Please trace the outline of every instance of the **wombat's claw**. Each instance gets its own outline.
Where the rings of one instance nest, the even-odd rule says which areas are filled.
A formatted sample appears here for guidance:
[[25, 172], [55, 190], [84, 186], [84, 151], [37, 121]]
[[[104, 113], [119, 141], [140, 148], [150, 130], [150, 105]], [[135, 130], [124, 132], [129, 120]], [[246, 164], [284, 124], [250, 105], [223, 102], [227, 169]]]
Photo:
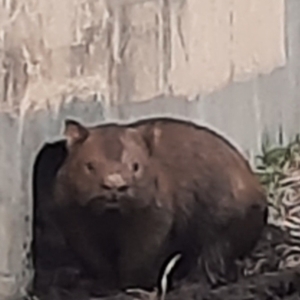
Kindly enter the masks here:
[[136, 288], [137, 289], [127, 289], [126, 292], [128, 295], [133, 296], [135, 300], [158, 300], [159, 298], [158, 293], [158, 289], [156, 288], [152, 291], [151, 292], [144, 290]]
[[176, 254], [171, 258], [166, 267], [164, 270], [163, 275], [161, 281], [161, 294], [159, 298], [157, 299], [164, 300], [167, 292], [168, 284], [168, 276], [169, 274], [175, 266], [178, 261], [181, 257], [183, 255], [179, 254]]
[[137, 289], [128, 289], [127, 288], [126, 293], [134, 297], [135, 300], [164, 300], [167, 290], [167, 277], [177, 262], [181, 257], [181, 254], [176, 254], [176, 255], [172, 257], [165, 268], [161, 281], [161, 293], [159, 293], [158, 288], [154, 288], [154, 290], [150, 292], [141, 289], [135, 288]]

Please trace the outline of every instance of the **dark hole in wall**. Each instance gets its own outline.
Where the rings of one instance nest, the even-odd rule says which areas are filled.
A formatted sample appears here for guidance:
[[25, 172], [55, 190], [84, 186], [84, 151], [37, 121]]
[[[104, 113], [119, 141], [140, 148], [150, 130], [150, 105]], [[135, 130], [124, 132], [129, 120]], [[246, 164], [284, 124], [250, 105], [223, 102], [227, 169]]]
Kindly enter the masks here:
[[[81, 269], [72, 253], [65, 243], [64, 239], [59, 229], [56, 225], [55, 218], [55, 205], [52, 198], [52, 190], [55, 177], [58, 170], [66, 157], [66, 149], [64, 139], [53, 143], [46, 143], [40, 150], [36, 158], [33, 169], [33, 236], [32, 246], [33, 262], [35, 273], [33, 285], [33, 292], [37, 295], [42, 295], [48, 293], [49, 288], [63, 283], [59, 277], [63, 277], [65, 281], [69, 279], [71, 270], [75, 273]], [[69, 270], [64, 276], [60, 275]]]

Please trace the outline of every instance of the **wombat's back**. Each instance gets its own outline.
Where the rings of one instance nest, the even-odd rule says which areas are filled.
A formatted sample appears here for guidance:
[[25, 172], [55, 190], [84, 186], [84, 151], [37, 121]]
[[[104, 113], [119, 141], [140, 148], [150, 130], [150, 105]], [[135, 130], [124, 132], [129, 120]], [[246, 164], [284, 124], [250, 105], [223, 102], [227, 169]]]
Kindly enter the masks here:
[[[133, 124], [134, 127], [139, 127], [141, 131], [146, 137], [150, 135], [152, 154], [170, 178], [180, 186], [191, 182], [200, 184], [201, 188], [219, 190], [224, 192], [230, 190], [230, 192], [236, 193], [235, 198], [239, 198], [237, 194], [240, 191], [251, 190], [251, 193], [263, 193], [262, 189], [248, 162], [234, 146], [224, 138], [208, 128], [200, 126], [190, 122], [169, 118], [158, 118], [154, 119], [143, 120]], [[261, 202], [265, 202], [264, 198]]]

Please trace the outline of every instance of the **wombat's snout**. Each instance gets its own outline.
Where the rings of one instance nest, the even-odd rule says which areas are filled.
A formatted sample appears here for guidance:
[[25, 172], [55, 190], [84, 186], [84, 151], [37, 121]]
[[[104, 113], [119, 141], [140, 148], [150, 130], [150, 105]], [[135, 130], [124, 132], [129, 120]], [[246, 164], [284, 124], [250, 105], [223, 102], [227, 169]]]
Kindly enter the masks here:
[[107, 191], [113, 193], [111, 194], [116, 194], [126, 192], [129, 188], [129, 186], [124, 179], [121, 174], [116, 173], [112, 173], [114, 174], [111, 174], [106, 177], [101, 185], [102, 188]]
[[113, 173], [105, 177], [105, 178], [101, 184], [101, 188], [103, 189], [105, 197], [105, 204], [104, 204], [106, 208], [113, 208], [115, 209], [119, 207], [120, 203], [120, 199], [125, 195], [126, 195], [129, 189], [129, 185], [128, 184], [124, 179], [121, 174], [117, 173]]

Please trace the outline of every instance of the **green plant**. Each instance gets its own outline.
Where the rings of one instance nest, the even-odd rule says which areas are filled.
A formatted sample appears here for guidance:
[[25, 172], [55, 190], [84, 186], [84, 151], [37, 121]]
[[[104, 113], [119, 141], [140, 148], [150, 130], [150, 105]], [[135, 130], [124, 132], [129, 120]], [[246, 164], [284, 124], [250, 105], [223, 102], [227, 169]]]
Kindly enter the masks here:
[[260, 181], [267, 191], [268, 200], [273, 217], [275, 221], [283, 221], [287, 212], [286, 210], [287, 206], [291, 205], [299, 200], [300, 194], [300, 137], [298, 134], [291, 143], [285, 147], [281, 146], [272, 148], [267, 138], [262, 145], [262, 154], [256, 157], [256, 173]]

